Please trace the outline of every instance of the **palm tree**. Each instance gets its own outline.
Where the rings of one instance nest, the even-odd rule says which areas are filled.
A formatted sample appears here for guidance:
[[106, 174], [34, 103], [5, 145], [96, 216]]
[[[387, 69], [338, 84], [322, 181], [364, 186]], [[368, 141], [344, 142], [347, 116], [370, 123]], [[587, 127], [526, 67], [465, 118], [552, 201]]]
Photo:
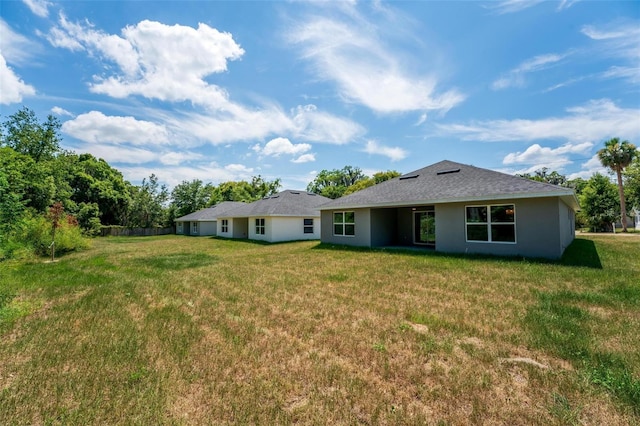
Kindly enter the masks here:
[[597, 154], [603, 166], [616, 172], [618, 184], [621, 212], [621, 221], [623, 228], [622, 232], [627, 232], [626, 210], [623, 186], [622, 177], [622, 171], [631, 164], [635, 156], [639, 154], [635, 146], [627, 141], [620, 142], [619, 138], [615, 137], [605, 142], [605, 148], [599, 150]]

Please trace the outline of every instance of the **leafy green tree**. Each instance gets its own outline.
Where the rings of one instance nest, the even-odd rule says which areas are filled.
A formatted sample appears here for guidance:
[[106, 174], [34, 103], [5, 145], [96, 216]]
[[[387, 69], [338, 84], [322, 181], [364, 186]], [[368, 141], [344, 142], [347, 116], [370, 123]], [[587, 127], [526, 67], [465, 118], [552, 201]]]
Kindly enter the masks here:
[[2, 139], [0, 141], [0, 146], [6, 146], [12, 148], [17, 152], [29, 156], [36, 162], [52, 159], [60, 150], [59, 144], [60, 140], [59, 132], [61, 124], [54, 116], [49, 115], [44, 123], [39, 122], [34, 112], [28, 108], [24, 107], [14, 114], [8, 117], [8, 120], [3, 123]]
[[624, 170], [625, 197], [631, 207], [640, 210], [640, 156], [636, 156], [633, 162]]
[[223, 201], [235, 201], [252, 202], [269, 196], [277, 193], [282, 184], [279, 178], [272, 181], [266, 181], [259, 175], [252, 177], [252, 182], [242, 181], [232, 181], [224, 182], [213, 188], [212, 195], [209, 205], [216, 204]]
[[96, 236], [100, 234], [101, 227], [100, 216], [100, 211], [98, 205], [95, 203], [83, 203], [78, 206], [78, 210], [76, 214], [79, 226], [81, 227], [86, 236]]
[[82, 203], [89, 204], [96, 203], [100, 212], [100, 221], [104, 225], [122, 224], [126, 217], [130, 201], [130, 184], [125, 180], [120, 172], [112, 167], [102, 159], [98, 159], [90, 154], [66, 154], [64, 159], [68, 168], [66, 172], [71, 195], [70, 199], [78, 206]]
[[4, 176], [7, 181], [8, 187], [13, 197], [17, 197], [25, 208], [32, 208], [40, 213], [44, 213], [51, 204], [55, 191], [55, 183], [49, 172], [49, 165], [46, 163], [36, 163], [30, 156], [16, 152], [13, 148], [4, 147], [0, 149], [0, 173]]
[[619, 138], [613, 138], [605, 142], [605, 148], [598, 151], [598, 156], [603, 166], [615, 172], [617, 177], [622, 228], [622, 232], [627, 232], [627, 219], [625, 197], [622, 176], [623, 170], [632, 163], [633, 159], [638, 155], [638, 151], [635, 146], [627, 141], [620, 141]]
[[346, 188], [346, 189], [342, 195], [348, 195], [355, 192], [380, 183], [393, 178], [400, 176], [401, 174], [394, 170], [389, 171], [375, 173], [371, 178], [366, 176], [352, 185]]
[[206, 207], [209, 203], [213, 194], [213, 186], [210, 184], [203, 185], [203, 181], [195, 179], [191, 181], [184, 181], [180, 184], [174, 187], [171, 193], [172, 207], [173, 207], [172, 214], [176, 217], [180, 217]]
[[163, 226], [165, 223], [165, 205], [168, 201], [169, 195], [166, 185], [159, 185], [156, 174], [151, 174], [148, 179], [143, 179], [141, 186], [132, 188], [131, 204], [127, 222], [127, 226], [132, 227], [152, 227]]
[[346, 166], [342, 169], [326, 170], [322, 170], [311, 183], [307, 186], [307, 191], [321, 195], [333, 199], [343, 196], [347, 188], [366, 178], [359, 167]]
[[610, 230], [619, 213], [619, 204], [617, 196], [616, 186], [605, 176], [596, 172], [587, 182], [580, 197], [581, 210], [580, 214], [593, 232], [602, 232]]
[[536, 181], [561, 186], [567, 186], [567, 179], [565, 175], [563, 175], [556, 171], [549, 172], [549, 170], [547, 167], [543, 167], [543, 168], [536, 170], [533, 175], [529, 173], [522, 174], [518, 174], [518, 176], [530, 179]]

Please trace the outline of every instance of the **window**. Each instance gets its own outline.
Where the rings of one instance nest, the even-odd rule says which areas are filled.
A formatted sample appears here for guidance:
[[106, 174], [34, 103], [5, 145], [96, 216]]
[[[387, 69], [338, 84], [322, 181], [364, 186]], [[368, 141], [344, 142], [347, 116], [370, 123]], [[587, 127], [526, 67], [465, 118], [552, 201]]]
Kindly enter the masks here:
[[313, 234], [314, 232], [313, 224], [313, 220], [312, 218], [310, 219], [305, 219], [303, 220], [304, 228], [304, 234]]
[[515, 228], [515, 206], [511, 204], [509, 205], [466, 206], [466, 229], [467, 241], [477, 241], [507, 243], [516, 243]]
[[182, 222], [178, 222], [177, 225], [177, 232], [179, 233], [183, 233], [183, 224]]
[[352, 211], [348, 212], [333, 212], [333, 219], [334, 235], [341, 236], [355, 236], [355, 213]]
[[223, 233], [227, 233], [228, 231], [228, 220], [226, 219], [222, 219], [221, 226], [221, 232]]
[[263, 218], [256, 218], [255, 221], [255, 231], [257, 235], [264, 235], [265, 233], [265, 219]]
[[192, 222], [192, 234], [198, 234], [198, 222]]

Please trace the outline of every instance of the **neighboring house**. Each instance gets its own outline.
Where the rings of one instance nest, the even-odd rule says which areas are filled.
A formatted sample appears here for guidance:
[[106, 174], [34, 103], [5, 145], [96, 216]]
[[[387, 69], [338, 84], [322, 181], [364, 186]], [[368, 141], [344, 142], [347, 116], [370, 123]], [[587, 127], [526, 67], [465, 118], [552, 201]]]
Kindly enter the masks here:
[[448, 161], [443, 161], [337, 199], [321, 206], [322, 242], [372, 247], [401, 246], [431, 247], [440, 252], [459, 253], [473, 253], [532, 257], [559, 258], [575, 236], [575, 211], [580, 208], [573, 190], [476, 167]]
[[230, 210], [246, 204], [239, 202], [232, 202], [226, 201], [215, 205], [178, 218], [174, 220], [176, 227], [176, 234], [198, 236], [215, 236], [217, 228], [217, 218], [221, 215], [225, 214]]
[[640, 230], [640, 209], [634, 207], [633, 212], [635, 223], [635, 228], [636, 230]]
[[316, 194], [303, 191], [286, 190], [268, 197], [230, 210], [224, 215], [218, 216], [217, 231], [217, 236], [232, 238], [244, 238], [274, 242], [315, 239], [320, 239], [321, 232], [320, 213], [318, 206], [331, 200], [327, 198]]

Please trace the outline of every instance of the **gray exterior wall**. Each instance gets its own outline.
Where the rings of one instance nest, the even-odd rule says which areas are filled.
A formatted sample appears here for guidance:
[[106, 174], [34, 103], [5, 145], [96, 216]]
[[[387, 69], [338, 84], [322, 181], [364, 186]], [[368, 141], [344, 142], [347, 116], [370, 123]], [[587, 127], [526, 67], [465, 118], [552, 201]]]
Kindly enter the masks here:
[[216, 221], [203, 221], [199, 222], [199, 235], [202, 236], [213, 236], [217, 235], [216, 226]]
[[370, 209], [348, 209], [346, 210], [334, 210], [337, 211], [354, 211], [355, 215], [355, 236], [339, 236], [333, 235], [333, 210], [321, 211], [321, 241], [324, 243], [371, 247], [371, 230]]
[[[456, 203], [436, 205], [436, 251], [455, 253], [470, 253], [549, 258], [559, 258], [562, 254], [561, 230], [560, 221], [560, 201], [555, 197], [545, 198], [506, 200], [466, 203]], [[516, 243], [466, 242], [465, 205], [479, 205], [490, 204], [515, 204], [516, 238]], [[565, 236], [564, 244], [568, 241], [568, 236]], [[568, 213], [563, 216], [568, 218]]]
[[[436, 225], [436, 251], [452, 253], [468, 253], [549, 258], [559, 258], [574, 237], [575, 216], [573, 210], [557, 197], [508, 200], [490, 200], [478, 202], [440, 204], [434, 205]], [[355, 236], [333, 236], [333, 210], [321, 211], [321, 242], [326, 243], [373, 247], [389, 245], [413, 245], [413, 208], [395, 208], [352, 209], [346, 211], [355, 211]], [[465, 207], [471, 205], [503, 205], [514, 204], [515, 210], [516, 243], [466, 242]], [[429, 210], [432, 206], [416, 206], [416, 210]]]
[[575, 237], [575, 212], [566, 204], [562, 200], [558, 200], [559, 208], [559, 218], [560, 248], [561, 254], [568, 247]]

